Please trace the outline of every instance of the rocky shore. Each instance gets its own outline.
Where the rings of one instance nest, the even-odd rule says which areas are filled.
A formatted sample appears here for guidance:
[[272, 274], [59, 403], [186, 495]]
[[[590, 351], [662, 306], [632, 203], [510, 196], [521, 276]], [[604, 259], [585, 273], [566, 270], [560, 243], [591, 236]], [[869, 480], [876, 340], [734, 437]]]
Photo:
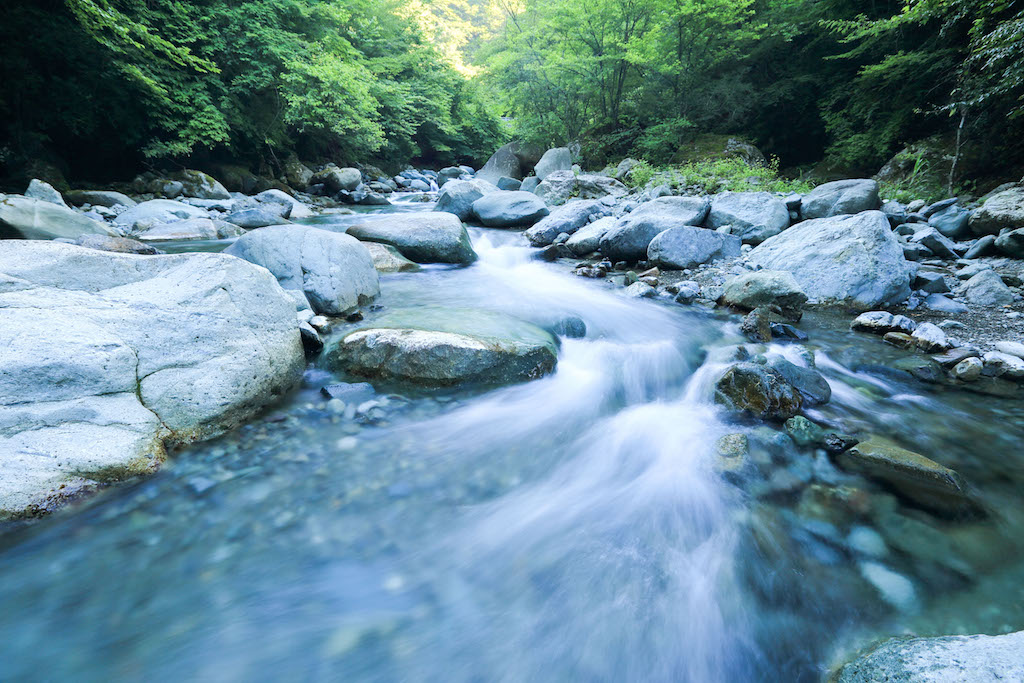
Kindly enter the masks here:
[[[478, 260], [465, 224], [522, 231], [538, 259], [558, 263], [570, 272], [623, 288], [624, 296], [714, 312], [736, 326], [743, 340], [704, 360], [715, 374], [709, 397], [741, 425], [759, 425], [764, 444], [739, 431], [719, 439], [717, 468], [721, 476], [755, 498], [792, 493], [796, 468], [782, 469], [761, 451], [775, 438], [792, 439], [839, 481], [862, 476], [937, 519], [969, 522], [990, 514], [973, 496], [971, 482], [936, 455], [908, 450], [879, 434], [842, 432], [815, 410], [831, 401], [831, 388], [804, 344], [817, 333], [807, 321], [817, 310], [849, 318], [850, 332], [902, 354], [889, 369], [936, 391], [963, 391], [1012, 400], [1024, 398], [1024, 182], [1008, 184], [977, 200], [899, 203], [883, 197], [874, 179], [828, 182], [801, 196], [760, 191], [705, 194], [671, 186], [626, 187], [631, 160], [603, 172], [588, 173], [573, 164], [573, 150], [558, 147], [538, 156], [513, 143], [497, 151], [483, 168], [410, 169], [390, 178], [378, 169], [328, 166], [315, 171], [297, 162], [271, 188], [234, 177], [223, 183], [201, 171], [141, 176], [119, 190], [57, 190], [35, 179], [22, 195], [0, 195], [0, 336], [7, 350], [0, 367], [0, 519], [38, 515], [106, 483], [154, 472], [172, 449], [224, 433], [252, 419], [294, 388], [312, 359], [349, 378], [428, 389], [464, 385], [494, 386], [539, 378], [555, 370], [562, 338], [587, 334], [573, 319], [539, 324], [496, 312], [453, 307], [364, 317], [380, 294], [380, 274], [415, 271], [428, 264], [465, 268]], [[836, 673], [836, 680], [953, 680], [970, 668], [982, 681], [1021, 675], [1017, 635], [887, 642]], [[890, 603], [906, 600], [905, 579], [862, 548], [875, 538], [842, 538], [841, 545], [862, 559], [857, 570]], [[301, 221], [350, 208], [435, 201], [432, 210], [366, 215], [341, 234]], [[162, 254], [162, 242], [231, 241], [223, 253]], [[345, 411], [348, 384], [324, 390]]]

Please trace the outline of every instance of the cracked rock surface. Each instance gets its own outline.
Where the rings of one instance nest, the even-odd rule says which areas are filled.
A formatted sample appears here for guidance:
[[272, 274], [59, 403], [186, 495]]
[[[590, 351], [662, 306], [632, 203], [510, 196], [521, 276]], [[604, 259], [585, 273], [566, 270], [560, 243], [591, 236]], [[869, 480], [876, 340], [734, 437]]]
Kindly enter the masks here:
[[204, 253], [156, 256], [110, 253], [61, 243], [6, 240], [0, 243], [0, 518], [20, 516], [49, 508], [85, 487], [158, 469], [168, 447], [214, 436], [240, 424], [290, 389], [302, 375], [304, 360], [292, 302], [269, 271], [228, 255]]

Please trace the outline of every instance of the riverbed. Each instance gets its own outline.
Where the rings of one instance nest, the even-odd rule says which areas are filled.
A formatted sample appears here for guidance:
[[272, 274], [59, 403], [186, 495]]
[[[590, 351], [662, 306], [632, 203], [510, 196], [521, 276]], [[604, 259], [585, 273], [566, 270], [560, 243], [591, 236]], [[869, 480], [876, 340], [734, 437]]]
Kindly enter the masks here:
[[[1015, 401], [928, 387], [890, 368], [905, 352], [849, 331], [847, 318], [809, 313], [801, 324], [809, 343], [772, 346], [768, 351], [814, 362], [832, 386], [832, 401], [806, 415], [851, 435], [880, 434], [961, 472], [989, 514], [981, 519], [939, 519], [865, 479], [841, 472], [823, 452], [797, 446], [777, 428], [737, 420], [712, 404], [712, 387], [729, 348], [743, 342], [736, 316], [699, 306], [626, 298], [623, 287], [573, 276], [570, 263], [540, 263], [519, 231], [470, 229], [480, 260], [470, 267], [427, 266], [420, 272], [381, 276], [381, 297], [363, 314], [437, 306], [497, 310], [545, 325], [567, 318], [585, 323], [585, 337], [562, 337], [556, 373], [527, 384], [428, 391], [385, 385], [338, 410], [329, 407], [319, 388], [346, 379], [311, 363], [302, 388], [259, 420], [224, 437], [177, 452], [156, 476], [117, 486], [43, 520], [0, 528], [0, 680], [463, 681], [815, 681], [863, 644], [897, 634], [1000, 633], [1024, 628], [1024, 502], [1024, 407]], [[752, 476], [723, 469], [716, 443], [733, 432], [749, 436]], [[307, 221], [337, 231], [364, 217], [338, 214]], [[172, 245], [173, 250], [220, 250], [222, 243]], [[429, 210], [430, 204], [409, 204], [396, 210]], [[333, 338], [358, 325], [340, 323]]]

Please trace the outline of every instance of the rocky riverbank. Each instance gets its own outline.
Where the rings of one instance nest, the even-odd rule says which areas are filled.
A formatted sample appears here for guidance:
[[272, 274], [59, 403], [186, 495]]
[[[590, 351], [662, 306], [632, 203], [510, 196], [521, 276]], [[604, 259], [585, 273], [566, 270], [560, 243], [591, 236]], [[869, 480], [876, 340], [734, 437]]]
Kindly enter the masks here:
[[[479, 173], [463, 166], [386, 176], [374, 168], [295, 168], [279, 186], [243, 194], [198, 171], [140, 178], [122, 189], [61, 192], [35, 180], [24, 194], [0, 197], [0, 263], [0, 317], [8, 349], [0, 372], [0, 459], [0, 516], [36, 515], [99, 485], [154, 471], [170, 449], [219, 434], [253, 418], [295, 386], [310, 359], [354, 380], [425, 391], [454, 386], [492, 386], [541, 378], [556, 369], [562, 339], [587, 335], [586, 325], [569, 317], [527, 321], [504, 313], [453, 306], [397, 314], [379, 311], [380, 274], [472, 265], [478, 259], [465, 224], [523, 232], [538, 259], [555, 262], [576, 275], [624, 288], [625, 296], [709, 312], [735, 328], [737, 341], [703, 360], [711, 378], [707, 396], [732, 416], [738, 430], [718, 440], [718, 474], [757, 501], [796, 497], [801, 513], [815, 506], [814, 499], [869, 482], [893, 494], [886, 500], [948, 524], [969, 524], [992, 513], [973, 496], [971, 477], [937, 453], [911, 450], [881, 434], [852, 430], [826, 412], [833, 389], [815, 363], [816, 312], [848, 317], [851, 335], [873, 340], [890, 371], [937, 391], [967, 391], [1018, 401], [1024, 394], [1020, 232], [1024, 235], [1024, 187], [1011, 184], [973, 204], [952, 199], [932, 204], [886, 202], [872, 179], [830, 182], [803, 196], [755, 192], [691, 194], [664, 186], [630, 190], [614, 173], [587, 173], [573, 165], [570, 149], [553, 149], [538, 160], [526, 158], [514, 144], [498, 151]], [[818, 531], [830, 546], [857, 559], [856, 572], [889, 603], [906, 605], [910, 582], [885, 555], [893, 520], [912, 517], [878, 509], [884, 541], [835, 518]], [[344, 233], [317, 228], [314, 218], [393, 203], [408, 207], [437, 198], [431, 210], [354, 217]], [[350, 396], [351, 384], [323, 387], [334, 413], [367, 415], [387, 404]], [[159, 254], [163, 242], [217, 242], [224, 254]], [[773, 444], [781, 438], [806, 451], [807, 459], [782, 462]]]

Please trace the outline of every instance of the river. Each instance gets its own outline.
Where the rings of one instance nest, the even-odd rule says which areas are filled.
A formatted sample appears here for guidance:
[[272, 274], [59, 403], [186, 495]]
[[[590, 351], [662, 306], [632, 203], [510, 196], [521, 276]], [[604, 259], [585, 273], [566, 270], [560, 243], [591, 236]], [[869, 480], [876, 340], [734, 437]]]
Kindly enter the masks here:
[[[742, 342], [736, 318], [698, 307], [625, 298], [621, 287], [572, 276], [568, 264], [536, 262], [519, 231], [470, 230], [480, 261], [468, 268], [429, 266], [420, 272], [382, 276], [379, 305], [386, 310], [440, 305], [505, 311], [539, 323], [572, 316], [586, 323], [585, 338], [562, 338], [557, 372], [534, 382], [486, 391], [474, 387], [432, 393], [387, 386], [356, 415], [330, 412], [318, 388], [339, 378], [311, 364], [302, 388], [262, 419], [220, 439], [179, 451], [156, 476], [114, 487], [41, 521], [0, 528], [0, 680], [435, 681], [816, 681], [841, 657], [877, 637], [902, 633], [999, 632], [1024, 628], [1023, 563], [1024, 408], [1007, 401], [958, 392], [938, 394], [883, 366], [904, 353], [847, 330], [848, 319], [806, 315], [807, 348], [833, 387], [833, 401], [808, 416], [854, 433], [879, 432], [962, 472], [993, 514], [981, 521], [936, 520], [765, 427], [733, 420], [709, 400], [724, 348]], [[717, 467], [716, 440], [735, 431], [750, 435], [765, 477], [739, 485]], [[338, 231], [357, 217], [335, 215], [310, 221]], [[770, 350], [798, 358], [800, 347], [777, 345]], [[179, 248], [222, 249], [217, 243]]]

